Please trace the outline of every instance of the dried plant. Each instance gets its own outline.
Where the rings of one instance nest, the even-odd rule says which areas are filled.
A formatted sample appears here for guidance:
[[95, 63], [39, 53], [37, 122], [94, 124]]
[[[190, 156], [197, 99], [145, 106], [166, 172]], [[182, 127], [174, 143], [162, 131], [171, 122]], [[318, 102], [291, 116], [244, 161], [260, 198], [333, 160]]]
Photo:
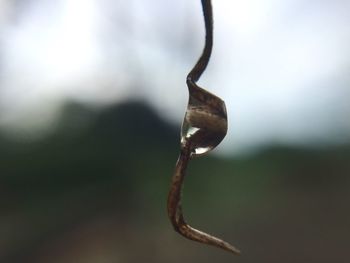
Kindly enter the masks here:
[[238, 249], [226, 242], [218, 238], [193, 228], [186, 223], [182, 212], [181, 201], [181, 191], [188, 163], [191, 158], [204, 154], [215, 148], [223, 139], [226, 135], [227, 131], [227, 115], [224, 101], [200, 87], [196, 83], [206, 68], [210, 58], [213, 44], [213, 24], [211, 0], [202, 0], [202, 5], [206, 31], [205, 46], [201, 56], [196, 64], [187, 77], [187, 84], [189, 92], [189, 100], [182, 126], [181, 137], [180, 153], [172, 180], [171, 187], [168, 198], [168, 215], [173, 225], [175, 230], [185, 237], [192, 240], [211, 245], [227, 250], [235, 254], [241, 254]]

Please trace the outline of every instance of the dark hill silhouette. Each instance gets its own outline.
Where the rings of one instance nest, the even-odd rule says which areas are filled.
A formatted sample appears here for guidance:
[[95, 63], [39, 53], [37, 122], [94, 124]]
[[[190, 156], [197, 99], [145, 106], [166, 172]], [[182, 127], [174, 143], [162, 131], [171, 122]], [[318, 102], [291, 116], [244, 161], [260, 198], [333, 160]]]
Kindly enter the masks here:
[[0, 177], [7, 181], [9, 191], [15, 190], [17, 194], [36, 194], [43, 191], [49, 193], [53, 191], [62, 191], [61, 187], [73, 187], [82, 184], [101, 182], [115, 178], [120, 179], [120, 187], [123, 188], [123, 183], [127, 184], [134, 175], [126, 171], [136, 168], [134, 162], [139, 164], [138, 169], [142, 170], [140, 159], [154, 159], [148, 160], [156, 163], [170, 155], [175, 159], [177, 154], [178, 132], [175, 128], [163, 120], [146, 104], [139, 102], [130, 102], [106, 108], [97, 111], [78, 104], [69, 104], [64, 110], [57, 130], [51, 135], [36, 143], [10, 142], [3, 137], [0, 141], [0, 145], [7, 145], [1, 148]]

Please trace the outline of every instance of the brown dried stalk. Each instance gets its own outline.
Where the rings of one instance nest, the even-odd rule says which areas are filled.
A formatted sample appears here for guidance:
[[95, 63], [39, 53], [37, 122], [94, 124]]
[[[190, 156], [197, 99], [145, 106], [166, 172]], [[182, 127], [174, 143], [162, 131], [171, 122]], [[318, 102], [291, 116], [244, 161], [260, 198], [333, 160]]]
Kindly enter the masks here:
[[205, 46], [202, 54], [198, 61], [187, 77], [187, 84], [189, 91], [189, 101], [182, 127], [181, 146], [180, 153], [172, 180], [171, 187], [168, 198], [168, 215], [173, 225], [175, 230], [185, 237], [192, 240], [221, 248], [236, 254], [241, 254], [238, 249], [226, 242], [218, 238], [193, 228], [186, 223], [182, 212], [181, 199], [181, 192], [184, 179], [189, 160], [193, 157], [206, 153], [216, 147], [223, 139], [227, 132], [227, 116], [225, 104], [220, 98], [199, 87], [196, 83], [207, 66], [211, 53], [213, 41], [213, 30], [212, 9], [210, 0], [202, 0], [202, 4], [206, 31], [206, 37]]
[[192, 227], [186, 223], [182, 212], [181, 199], [181, 191], [185, 174], [186, 168], [191, 156], [190, 147], [185, 145], [181, 150], [179, 158], [176, 164], [175, 172], [172, 181], [171, 187], [168, 198], [168, 214], [171, 221], [176, 231], [185, 237], [192, 240], [206, 244], [215, 246], [226, 250], [238, 255], [241, 252], [236, 248], [223, 240], [201, 231], [196, 229]]

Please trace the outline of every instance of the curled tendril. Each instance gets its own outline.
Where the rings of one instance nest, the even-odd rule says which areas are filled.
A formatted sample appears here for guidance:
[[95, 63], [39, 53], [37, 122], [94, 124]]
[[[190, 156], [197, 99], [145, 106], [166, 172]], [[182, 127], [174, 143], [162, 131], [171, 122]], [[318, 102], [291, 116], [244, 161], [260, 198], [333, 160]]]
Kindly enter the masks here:
[[196, 229], [186, 223], [183, 215], [181, 203], [181, 192], [186, 170], [190, 159], [197, 156], [204, 154], [216, 147], [223, 139], [226, 135], [227, 131], [227, 115], [224, 101], [200, 87], [196, 83], [204, 71], [209, 61], [213, 43], [213, 25], [211, 0], [202, 0], [202, 5], [206, 31], [205, 46], [201, 56], [194, 67], [187, 76], [187, 84], [189, 91], [189, 100], [185, 116], [182, 124], [180, 153], [172, 180], [170, 191], [168, 197], [168, 215], [175, 230], [185, 237], [192, 240], [221, 248], [236, 254], [241, 254], [238, 249], [226, 242], [218, 238]]

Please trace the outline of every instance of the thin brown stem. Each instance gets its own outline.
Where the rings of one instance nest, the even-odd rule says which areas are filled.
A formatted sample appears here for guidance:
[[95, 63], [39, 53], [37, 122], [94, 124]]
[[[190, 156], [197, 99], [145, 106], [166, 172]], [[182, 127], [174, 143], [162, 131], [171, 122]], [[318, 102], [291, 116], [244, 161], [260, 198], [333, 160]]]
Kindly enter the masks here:
[[[190, 98], [183, 124], [182, 131], [182, 140], [180, 154], [177, 161], [168, 198], [168, 215], [173, 226], [176, 231], [185, 237], [191, 240], [221, 248], [236, 254], [241, 254], [238, 249], [226, 242], [218, 238], [196, 229], [187, 224], [183, 215], [181, 203], [181, 192], [188, 163], [192, 156], [199, 155], [209, 151], [217, 146], [225, 136], [227, 131], [227, 116], [225, 104], [221, 99], [214, 95], [199, 87], [196, 83], [206, 68], [210, 58], [213, 44], [213, 24], [211, 0], [202, 0], [202, 5], [206, 31], [205, 44], [202, 54], [194, 67], [187, 76], [187, 83], [189, 90]], [[200, 148], [204, 149], [204, 152], [195, 152]]]
[[211, 2], [210, 0], [201, 0], [204, 19], [205, 25], [205, 45], [201, 55], [199, 59], [193, 68], [190, 72], [187, 77], [187, 82], [193, 83], [193, 84], [197, 82], [207, 66], [211, 55], [213, 44], [213, 18]]
[[175, 230], [183, 236], [191, 240], [210, 245], [218, 247], [238, 255], [240, 254], [240, 251], [236, 248], [223, 240], [196, 229], [187, 224], [184, 218], [182, 210], [181, 201], [181, 195], [183, 183], [189, 161], [191, 157], [191, 152], [190, 143], [186, 143], [186, 144], [182, 146], [173, 177], [171, 187], [168, 198], [168, 215], [173, 226]]

